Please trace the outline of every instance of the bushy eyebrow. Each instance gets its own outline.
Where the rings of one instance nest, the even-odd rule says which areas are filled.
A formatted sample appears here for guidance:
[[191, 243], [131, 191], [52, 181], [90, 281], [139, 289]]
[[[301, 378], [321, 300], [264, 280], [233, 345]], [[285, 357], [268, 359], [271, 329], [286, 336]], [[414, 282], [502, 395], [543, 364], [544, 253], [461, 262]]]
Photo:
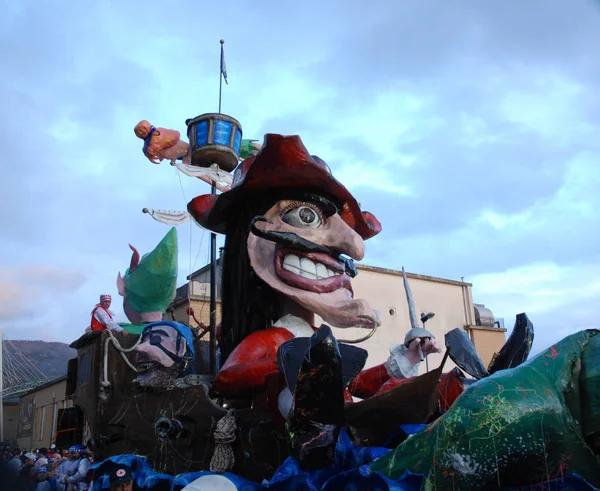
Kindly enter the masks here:
[[329, 217], [340, 213], [340, 211], [336, 205], [330, 200], [322, 196], [309, 193], [304, 193], [300, 196], [296, 197], [290, 197], [286, 199], [282, 199], [281, 201], [288, 201], [291, 203], [284, 207], [289, 209], [304, 205], [308, 205], [316, 208], [322, 212], [324, 216]]

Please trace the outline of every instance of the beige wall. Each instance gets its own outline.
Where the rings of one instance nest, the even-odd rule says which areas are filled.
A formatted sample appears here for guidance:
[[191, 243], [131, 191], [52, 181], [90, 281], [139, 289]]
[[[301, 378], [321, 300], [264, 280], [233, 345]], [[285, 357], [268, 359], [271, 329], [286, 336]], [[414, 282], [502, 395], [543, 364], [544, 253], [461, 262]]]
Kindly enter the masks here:
[[58, 412], [60, 409], [72, 407], [72, 401], [65, 396], [66, 390], [66, 378], [57, 382], [42, 387], [34, 391], [27, 392], [34, 395], [35, 409], [35, 414], [33, 424], [33, 433], [31, 437], [17, 439], [18, 448], [28, 449], [32, 449], [44, 447], [48, 448], [53, 443], [57, 424]]
[[[358, 346], [368, 350], [369, 354], [366, 367], [370, 367], [384, 362], [388, 358], [390, 344], [402, 344], [405, 336], [410, 328], [408, 305], [401, 272], [367, 266], [359, 266], [359, 273], [352, 281], [355, 298], [364, 298], [380, 313], [382, 324], [374, 336]], [[474, 323], [474, 313], [471, 289], [472, 284], [407, 273], [408, 279], [414, 300], [417, 315], [420, 319], [421, 313], [434, 312], [435, 316], [427, 322], [426, 326], [443, 346], [445, 333], [458, 327], [463, 328]], [[504, 342], [504, 330], [496, 329], [486, 337], [477, 337], [474, 341], [478, 352], [487, 354], [500, 348]], [[363, 336], [367, 332], [362, 329], [333, 329], [339, 339], [355, 339]], [[429, 369], [438, 367], [444, 354], [435, 354], [428, 357]], [[444, 367], [446, 372], [455, 365], [449, 359]], [[426, 372], [426, 363], [420, 365], [420, 373]]]
[[505, 342], [505, 337], [503, 332], [501, 336], [498, 329], [474, 326], [470, 326], [469, 330], [471, 335], [471, 339], [475, 345], [480, 356], [486, 367], [488, 366], [494, 354], [501, 349]]
[[[210, 302], [208, 297], [202, 298], [191, 298], [190, 303], [198, 320], [208, 326], [210, 321]], [[164, 316], [165, 320], [172, 320], [183, 323], [197, 328], [197, 324], [191, 316], [187, 314], [188, 303], [185, 301], [175, 307], [172, 312], [169, 312]], [[217, 300], [217, 324], [221, 322], [221, 302]]]
[[[402, 275], [399, 271], [362, 265], [358, 265], [359, 273], [352, 281], [355, 298], [365, 298], [381, 315], [382, 323], [373, 337], [358, 345], [370, 352], [366, 367], [371, 367], [384, 362], [388, 358], [390, 344], [402, 344], [406, 333], [410, 328], [408, 308]], [[442, 346], [447, 332], [458, 327], [466, 329], [470, 334], [475, 323], [475, 315], [472, 294], [472, 285], [468, 283], [407, 273], [418, 317], [423, 313], [433, 312], [437, 315], [425, 324]], [[505, 329], [483, 329], [470, 336], [486, 366], [495, 351], [499, 350], [505, 341]], [[209, 296], [192, 295], [191, 303], [198, 319], [208, 326], [209, 320]], [[164, 317], [169, 320], [173, 319], [193, 326], [197, 325], [186, 312], [188, 304], [186, 298], [181, 298], [173, 311]], [[361, 329], [333, 329], [337, 339], [356, 339], [364, 336], [368, 331]], [[428, 357], [429, 369], [438, 367], [444, 354], [436, 354]], [[217, 322], [221, 321], [221, 305], [218, 301], [217, 310]], [[455, 365], [449, 359], [444, 369], [447, 371]], [[426, 372], [426, 364], [422, 363], [420, 373]], [[317, 325], [323, 322], [317, 318]]]

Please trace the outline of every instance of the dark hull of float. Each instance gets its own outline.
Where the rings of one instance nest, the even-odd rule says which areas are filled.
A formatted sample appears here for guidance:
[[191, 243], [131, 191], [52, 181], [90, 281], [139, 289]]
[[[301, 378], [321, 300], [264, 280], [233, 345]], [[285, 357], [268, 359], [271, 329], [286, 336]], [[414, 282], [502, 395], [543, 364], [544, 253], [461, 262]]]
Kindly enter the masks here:
[[[132, 384], [136, 374], [126, 363], [105, 332], [92, 332], [81, 337], [71, 345], [78, 350], [77, 364], [71, 364], [69, 380], [74, 381], [73, 402], [83, 411], [85, 418], [84, 438], [90, 441], [96, 462], [117, 454], [130, 453], [148, 456], [157, 471], [171, 473], [185, 472], [199, 468], [208, 468], [212, 454], [212, 432], [215, 422], [227, 412], [209, 398], [204, 385], [160, 391], [145, 390]], [[177, 419], [183, 426], [178, 437], [172, 439], [159, 437], [156, 431], [156, 422], [162, 418], [169, 420]], [[130, 349], [138, 339], [137, 335], [115, 334], [116, 338], [124, 349]], [[134, 357], [130, 354], [124, 353], [131, 362]]]
[[[193, 376], [198, 384], [184, 388], [175, 387], [165, 390], [144, 389], [133, 383], [136, 375], [113, 345], [107, 332], [92, 332], [84, 335], [70, 345], [77, 350], [77, 358], [69, 363], [68, 390], [76, 407], [82, 409], [84, 424], [84, 439], [94, 453], [95, 460], [100, 461], [117, 454], [135, 454], [147, 457], [157, 472], [172, 474], [209, 469], [215, 446], [213, 436], [216, 422], [227, 414], [227, 409], [219, 405], [207, 393], [212, 378], [208, 375]], [[265, 408], [255, 407], [255, 401], [249, 400], [228, 401], [237, 406], [236, 416], [237, 424], [236, 439], [233, 445], [236, 460], [234, 472], [254, 480], [267, 479], [288, 456], [282, 422], [273, 422], [266, 409], [267, 403], [262, 400], [258, 405]], [[208, 373], [208, 342], [199, 342], [196, 348], [197, 358], [196, 373]], [[138, 339], [137, 335], [124, 335], [116, 333], [115, 338], [125, 350], [130, 349]], [[176, 419], [182, 425], [168, 437], [168, 423]], [[157, 433], [157, 423], [160, 419], [163, 423], [164, 432], [162, 436]], [[130, 362], [134, 361], [133, 353], [124, 353]]]
[[[85, 419], [84, 440], [89, 443], [97, 462], [118, 454], [135, 454], [147, 457], [156, 471], [173, 475], [190, 471], [209, 470], [215, 447], [214, 434], [216, 422], [227, 414], [228, 408], [236, 408], [236, 438], [232, 445], [235, 457], [234, 473], [255, 481], [268, 480], [289, 455], [284, 422], [276, 413], [279, 376], [270, 377], [267, 390], [261, 398], [220, 401], [221, 405], [207, 392], [212, 378], [208, 375], [195, 376], [199, 384], [184, 388], [175, 387], [167, 390], [145, 390], [133, 384], [136, 374], [126, 363], [105, 332], [93, 332], [86, 334], [70, 345], [78, 351], [77, 359], [69, 364], [68, 391], [73, 397], [74, 404], [82, 410]], [[372, 398], [345, 406], [344, 413], [349, 433], [359, 445], [380, 445], [403, 424], [425, 423], [438, 408], [437, 386], [442, 372], [442, 366], [437, 369]], [[200, 342], [196, 348], [197, 360], [196, 373], [208, 373], [208, 343]], [[132, 348], [139, 336], [116, 334], [116, 338], [124, 349]], [[169, 436], [169, 421], [177, 420], [180, 424]], [[159, 419], [163, 422], [163, 433], [156, 432]], [[134, 355], [126, 353], [127, 360], [133, 361]]]

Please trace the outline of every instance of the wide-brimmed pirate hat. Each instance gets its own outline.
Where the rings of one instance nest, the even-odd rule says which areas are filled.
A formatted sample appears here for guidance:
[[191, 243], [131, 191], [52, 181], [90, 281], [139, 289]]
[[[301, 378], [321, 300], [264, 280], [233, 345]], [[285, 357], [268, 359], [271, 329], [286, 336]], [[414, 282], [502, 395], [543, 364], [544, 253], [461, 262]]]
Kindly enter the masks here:
[[286, 136], [275, 134], [266, 134], [262, 148], [256, 156], [244, 160], [234, 171], [233, 182], [229, 190], [219, 195], [202, 195], [195, 198], [188, 204], [188, 211], [201, 226], [218, 233], [225, 233], [228, 219], [240, 207], [253, 198], [278, 189], [304, 189], [324, 193], [334, 199], [340, 207], [341, 218], [365, 240], [377, 235], [381, 230], [381, 225], [375, 216], [368, 212], [361, 210], [359, 204], [350, 192], [332, 176], [330, 169], [324, 161], [308, 153], [299, 136]]

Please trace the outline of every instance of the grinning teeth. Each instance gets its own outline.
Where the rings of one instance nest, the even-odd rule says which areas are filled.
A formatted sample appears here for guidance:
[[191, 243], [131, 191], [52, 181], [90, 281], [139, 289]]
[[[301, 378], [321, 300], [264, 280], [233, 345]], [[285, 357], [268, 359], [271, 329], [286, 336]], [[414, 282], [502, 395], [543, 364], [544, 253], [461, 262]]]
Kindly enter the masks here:
[[306, 258], [302, 258], [300, 264], [301, 264], [300, 268], [302, 271], [302, 276], [307, 277], [311, 279], [317, 279], [316, 266], [313, 262]]
[[300, 270], [300, 261], [299, 257], [291, 254], [284, 256], [283, 266], [289, 266], [298, 270]]
[[340, 274], [331, 270], [321, 263], [316, 263], [306, 258], [300, 259], [297, 255], [289, 254], [284, 257], [282, 266], [284, 270], [286, 270], [309, 279], [324, 279]]

